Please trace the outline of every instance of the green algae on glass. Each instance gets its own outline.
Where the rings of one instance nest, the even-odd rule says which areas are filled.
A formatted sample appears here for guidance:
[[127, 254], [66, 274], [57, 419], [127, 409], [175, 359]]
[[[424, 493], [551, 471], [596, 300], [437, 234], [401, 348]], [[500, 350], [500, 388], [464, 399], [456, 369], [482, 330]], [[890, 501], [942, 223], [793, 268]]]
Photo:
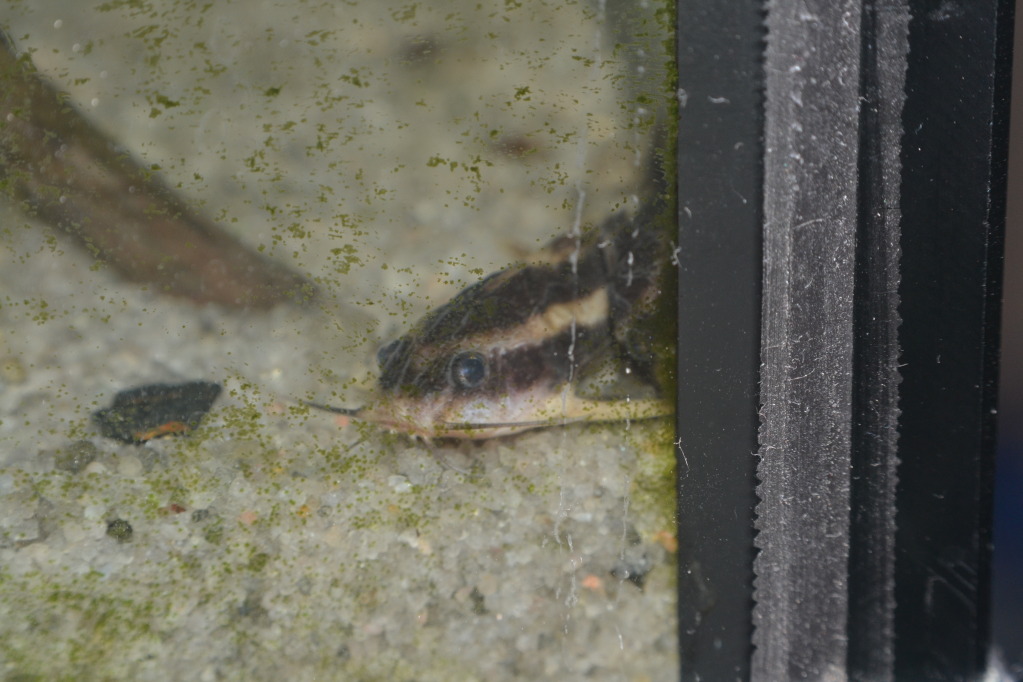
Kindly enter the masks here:
[[0, 658], [20, 675], [50, 680], [99, 680], [128, 679], [134, 664], [133, 657], [146, 654], [147, 643], [156, 643], [159, 638], [153, 624], [170, 609], [171, 603], [136, 599], [125, 595], [136, 591], [131, 587], [104, 581], [100, 575], [91, 573], [68, 580], [58, 588], [43, 574], [14, 577], [0, 570], [0, 620], [6, 623], [0, 642]]
[[[674, 535], [676, 531], [675, 511], [676, 507], [676, 450], [673, 442], [674, 434], [673, 424], [667, 419], [658, 424], [650, 424], [637, 439], [638, 456], [632, 484], [630, 505], [636, 512], [637, 517], [644, 520], [643, 532], [648, 538], [659, 532], [666, 531]], [[640, 431], [634, 424], [633, 429]]]

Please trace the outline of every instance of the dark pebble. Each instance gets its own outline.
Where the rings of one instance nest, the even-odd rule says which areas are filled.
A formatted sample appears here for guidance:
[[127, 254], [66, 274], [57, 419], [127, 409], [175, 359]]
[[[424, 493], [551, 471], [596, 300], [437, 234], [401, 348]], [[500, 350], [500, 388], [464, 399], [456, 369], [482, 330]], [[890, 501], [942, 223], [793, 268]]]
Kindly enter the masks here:
[[114, 519], [108, 523], [107, 530], [107, 534], [122, 543], [130, 541], [133, 534], [133, 529], [129, 522], [123, 519]]
[[140, 444], [157, 437], [187, 434], [196, 428], [221, 392], [221, 388], [218, 384], [202, 381], [194, 381], [178, 384], [151, 384], [119, 392], [114, 398], [111, 407], [95, 411], [93, 418], [103, 436], [128, 443]]
[[56, 453], [55, 465], [57, 469], [76, 474], [80, 472], [99, 456], [99, 450], [94, 444], [87, 440], [78, 440], [67, 445]]
[[479, 592], [477, 588], [474, 587], [469, 596], [472, 606], [473, 613], [478, 616], [487, 614], [487, 610], [485, 606], [485, 598], [483, 594]]
[[631, 548], [612, 568], [610, 572], [612, 576], [622, 581], [629, 581], [641, 589], [644, 587], [647, 576], [653, 568], [653, 563], [647, 554], [639, 548]]

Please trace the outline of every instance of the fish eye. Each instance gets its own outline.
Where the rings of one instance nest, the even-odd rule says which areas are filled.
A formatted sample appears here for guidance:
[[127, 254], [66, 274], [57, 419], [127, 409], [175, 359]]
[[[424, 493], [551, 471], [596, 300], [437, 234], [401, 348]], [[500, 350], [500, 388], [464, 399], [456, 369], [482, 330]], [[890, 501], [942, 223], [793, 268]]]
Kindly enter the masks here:
[[383, 346], [378, 350], [376, 358], [380, 368], [383, 369], [388, 362], [398, 349], [401, 344], [401, 339], [397, 339]]
[[468, 389], [475, 388], [482, 384], [487, 375], [487, 362], [483, 355], [475, 351], [462, 351], [453, 356], [449, 366], [449, 381], [456, 386]]

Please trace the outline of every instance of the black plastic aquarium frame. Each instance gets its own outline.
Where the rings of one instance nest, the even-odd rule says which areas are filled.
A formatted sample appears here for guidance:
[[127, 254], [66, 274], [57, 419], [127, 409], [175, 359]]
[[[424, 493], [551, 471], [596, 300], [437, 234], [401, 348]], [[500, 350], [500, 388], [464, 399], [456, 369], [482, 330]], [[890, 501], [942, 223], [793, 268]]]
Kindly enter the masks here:
[[[678, 402], [679, 628], [682, 680], [769, 680], [817, 677], [839, 669], [855, 680], [977, 680], [987, 666], [993, 457], [1013, 3], [1009, 0], [976, 0], [962, 3], [915, 0], [773, 0], [731, 3], [683, 0], [678, 3], [679, 101], [679, 398]], [[807, 238], [806, 221], [824, 206], [828, 230]], [[778, 151], [812, 157], [811, 171], [792, 170]], [[833, 373], [828, 381], [805, 381], [814, 364]]]
[[752, 561], [755, 455], [757, 447], [760, 320], [763, 124], [762, 82], [763, 12], [760, 2], [716, 2], [712, 0], [681, 0], [678, 5], [678, 65], [679, 133], [678, 178], [679, 217], [678, 438], [677, 444], [679, 571], [679, 626], [683, 679], [726, 680], [748, 678], [751, 649]]
[[902, 371], [896, 554], [895, 667], [897, 680], [952, 680], [978, 678], [986, 665], [990, 643], [990, 565], [1000, 317], [1014, 4], [1011, 0], [981, 0], [944, 4], [913, 0], [903, 142], [901, 331]]

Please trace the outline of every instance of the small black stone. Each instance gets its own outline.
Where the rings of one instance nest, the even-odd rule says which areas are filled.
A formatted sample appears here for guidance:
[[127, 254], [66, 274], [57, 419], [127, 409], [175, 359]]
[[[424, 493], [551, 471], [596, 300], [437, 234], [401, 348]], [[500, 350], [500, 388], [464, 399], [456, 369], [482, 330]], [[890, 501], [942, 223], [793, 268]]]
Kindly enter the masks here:
[[122, 543], [130, 541], [133, 534], [133, 529], [129, 522], [123, 519], [114, 519], [108, 523], [107, 530], [107, 534]]
[[250, 619], [260, 625], [265, 625], [269, 623], [268, 611], [261, 605], [261, 596], [254, 593], [249, 593], [244, 601], [238, 608], [237, 612], [239, 617]]
[[87, 440], [78, 440], [69, 444], [57, 452], [55, 462], [56, 468], [65, 471], [76, 474], [80, 472], [98, 457], [99, 451], [95, 445]]
[[472, 611], [476, 616], [484, 615], [488, 612], [485, 606], [485, 598], [483, 594], [479, 592], [477, 588], [474, 587], [472, 591], [470, 592], [469, 597], [472, 604]]
[[653, 568], [652, 563], [644, 556], [629, 560], [627, 559], [617, 562], [610, 572], [612, 576], [622, 581], [629, 581], [641, 589], [644, 587], [645, 581], [647, 576]]
[[206, 520], [210, 517], [210, 511], [207, 509], [197, 509], [192, 512], [191, 519], [193, 522], [200, 523]]

